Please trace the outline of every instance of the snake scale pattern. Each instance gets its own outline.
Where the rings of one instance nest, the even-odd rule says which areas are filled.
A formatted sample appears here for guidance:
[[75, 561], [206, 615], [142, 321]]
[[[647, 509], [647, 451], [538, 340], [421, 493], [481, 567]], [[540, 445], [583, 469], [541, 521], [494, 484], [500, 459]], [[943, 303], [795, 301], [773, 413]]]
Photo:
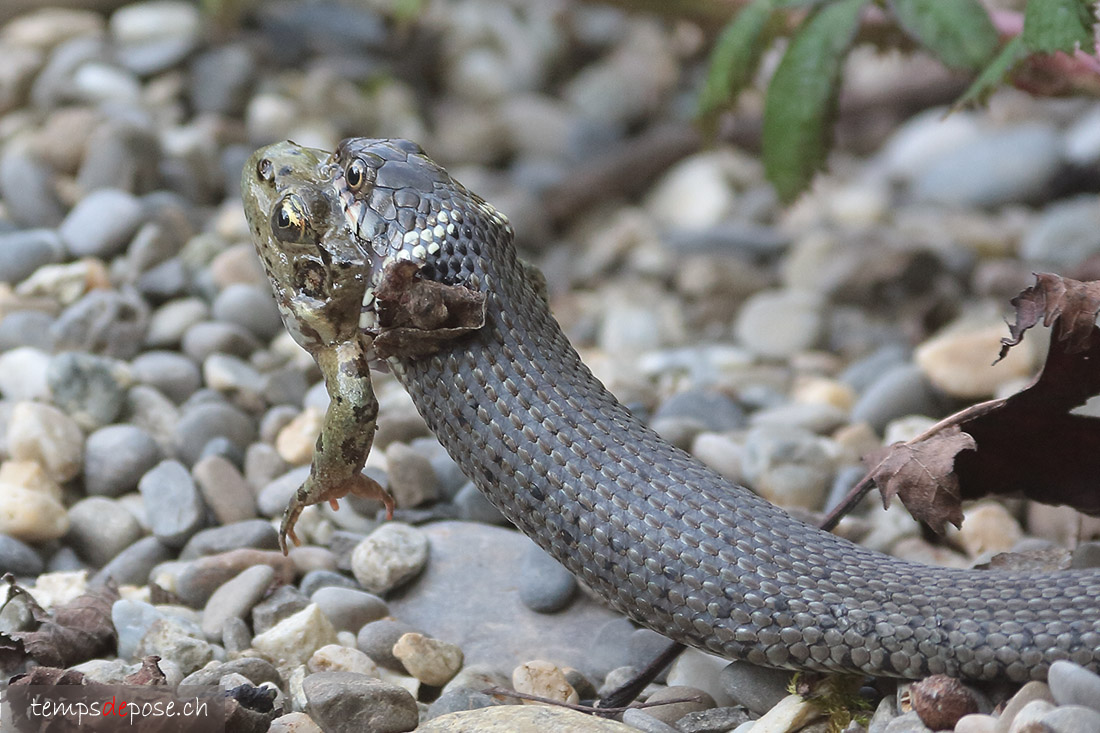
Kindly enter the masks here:
[[418, 264], [420, 277], [485, 293], [486, 325], [424, 357], [389, 356], [386, 361], [448, 452], [504, 515], [619, 611], [674, 640], [723, 656], [774, 667], [913, 678], [939, 673], [970, 679], [1044, 679], [1050, 663], [1064, 658], [1094, 669], [1100, 668], [1100, 572], [1092, 570], [1040, 574], [937, 568], [900, 560], [861, 547], [800, 522], [661, 439], [613, 397], [582, 362], [556, 323], [528, 268], [518, 262], [508, 221], [406, 140], [346, 139], [309, 184], [330, 191], [335, 226], [360, 245], [369, 264], [358, 327], [372, 336], [379, 329], [374, 292], [387, 265], [402, 259]]

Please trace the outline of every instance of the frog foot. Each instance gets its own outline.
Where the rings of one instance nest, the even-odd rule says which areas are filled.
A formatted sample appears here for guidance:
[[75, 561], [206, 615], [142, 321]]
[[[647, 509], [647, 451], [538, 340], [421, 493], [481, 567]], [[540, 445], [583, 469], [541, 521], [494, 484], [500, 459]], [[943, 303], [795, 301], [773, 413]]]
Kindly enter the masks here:
[[287, 538], [297, 547], [302, 544], [293, 529], [305, 507], [328, 501], [333, 510], [339, 510], [338, 500], [350, 494], [361, 497], [380, 501], [385, 505], [387, 521], [393, 519], [395, 505], [392, 495], [375, 480], [360, 472], [351, 477], [322, 489], [310, 477], [289, 501], [284, 513], [279, 532], [279, 546], [285, 556], [289, 550]]

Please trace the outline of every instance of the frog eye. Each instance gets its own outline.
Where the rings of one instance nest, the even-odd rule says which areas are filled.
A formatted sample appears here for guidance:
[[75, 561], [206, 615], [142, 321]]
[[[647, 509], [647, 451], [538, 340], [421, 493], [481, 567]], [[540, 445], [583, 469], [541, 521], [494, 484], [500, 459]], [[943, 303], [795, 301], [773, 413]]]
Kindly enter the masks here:
[[263, 158], [257, 162], [257, 174], [262, 181], [270, 183], [274, 180], [273, 164], [269, 158]]
[[303, 200], [297, 194], [289, 194], [279, 201], [272, 214], [271, 223], [272, 232], [279, 241], [298, 243], [307, 241], [312, 229], [307, 209]]
[[345, 171], [345, 180], [348, 187], [352, 192], [358, 192], [369, 182], [373, 179], [373, 169], [369, 168], [363, 160], [356, 158], [349, 163]]

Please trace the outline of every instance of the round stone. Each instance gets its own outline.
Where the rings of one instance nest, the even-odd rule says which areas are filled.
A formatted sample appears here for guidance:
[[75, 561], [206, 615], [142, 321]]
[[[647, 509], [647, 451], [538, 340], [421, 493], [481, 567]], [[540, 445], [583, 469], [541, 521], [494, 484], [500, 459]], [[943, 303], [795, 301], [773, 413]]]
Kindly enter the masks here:
[[70, 526], [67, 540], [71, 547], [94, 567], [98, 568], [104, 566], [144, 534], [141, 526], [129, 511], [110, 498], [99, 496], [92, 496], [77, 502], [68, 511]]
[[388, 522], [377, 529], [356, 546], [352, 554], [351, 563], [352, 572], [358, 582], [366, 589], [374, 593], [385, 593], [407, 582], [417, 575], [426, 563], [428, 555], [428, 540], [420, 530], [399, 522]]
[[146, 473], [139, 481], [139, 487], [154, 536], [170, 547], [182, 547], [192, 535], [200, 529], [205, 521], [205, 508], [200, 495], [186, 468], [176, 460], [165, 460]]
[[140, 201], [130, 193], [116, 189], [99, 189], [90, 193], [74, 206], [58, 229], [59, 234], [69, 253], [74, 257], [95, 257], [106, 259], [120, 253], [142, 222], [144, 211]]
[[820, 338], [823, 324], [823, 301], [818, 294], [797, 290], [769, 290], [755, 294], [746, 301], [737, 318], [735, 333], [742, 344], [761, 357], [777, 359], [788, 358], [816, 346]]

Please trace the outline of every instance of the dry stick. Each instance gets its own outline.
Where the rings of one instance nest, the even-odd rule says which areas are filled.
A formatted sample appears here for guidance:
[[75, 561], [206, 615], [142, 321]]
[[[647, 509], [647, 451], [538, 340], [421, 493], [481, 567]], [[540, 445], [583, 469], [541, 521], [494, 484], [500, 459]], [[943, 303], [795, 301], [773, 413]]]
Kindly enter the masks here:
[[[914, 438], [897, 444], [911, 446], [929, 438], [947, 427], [958, 426], [968, 420], [985, 414], [1003, 405], [1005, 399], [995, 399], [970, 406], [939, 421]], [[880, 463], [872, 466], [860, 481], [856, 483], [841, 502], [832, 509], [818, 526], [828, 532], [835, 528], [839, 521], [851, 511], [875, 485], [871, 475]]]

